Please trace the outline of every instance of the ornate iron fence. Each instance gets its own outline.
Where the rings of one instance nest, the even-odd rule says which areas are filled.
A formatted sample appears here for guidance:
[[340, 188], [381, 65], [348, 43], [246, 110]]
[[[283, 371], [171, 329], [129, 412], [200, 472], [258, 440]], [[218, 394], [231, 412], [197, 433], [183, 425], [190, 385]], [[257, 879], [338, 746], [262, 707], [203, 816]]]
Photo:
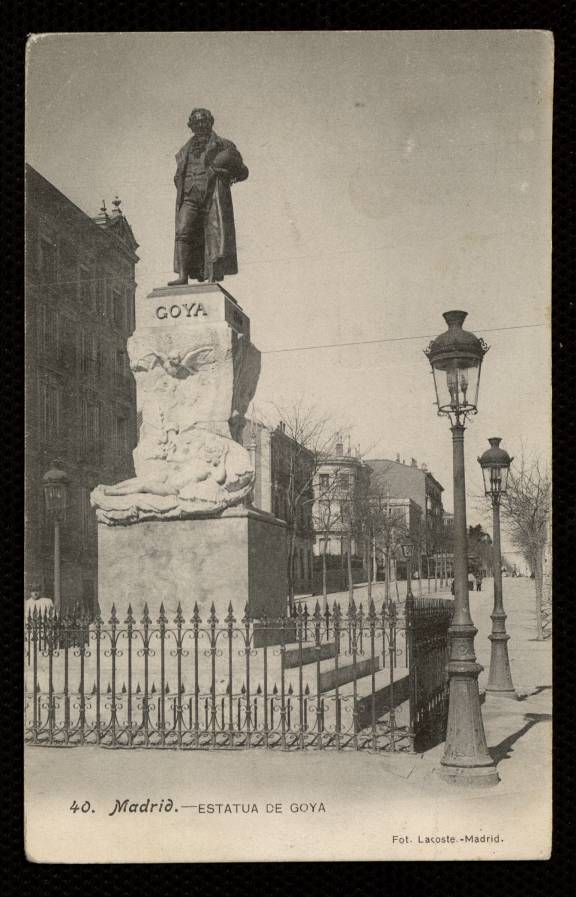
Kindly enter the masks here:
[[448, 710], [449, 687], [446, 669], [448, 661], [448, 632], [453, 610], [453, 601], [445, 599], [427, 599], [407, 599], [406, 609], [408, 640], [410, 695], [410, 726], [414, 734], [414, 750], [424, 750], [444, 740]]
[[300, 603], [293, 618], [252, 620], [247, 610], [239, 620], [231, 605], [220, 620], [213, 605], [203, 620], [197, 605], [188, 619], [179, 605], [169, 619], [163, 604], [153, 620], [146, 605], [137, 619], [130, 606], [121, 618], [113, 607], [110, 619], [91, 621], [80, 613], [67, 616], [30, 614], [26, 624], [25, 738], [34, 745], [65, 746], [93, 744], [114, 748], [226, 749], [259, 747], [289, 750], [309, 748], [345, 750], [412, 751], [443, 713], [445, 726], [446, 680], [445, 672], [447, 631], [452, 601], [421, 599], [399, 606], [387, 601], [378, 610], [372, 601], [367, 611], [352, 602], [344, 614], [338, 602], [321, 612], [318, 602], [313, 612]]

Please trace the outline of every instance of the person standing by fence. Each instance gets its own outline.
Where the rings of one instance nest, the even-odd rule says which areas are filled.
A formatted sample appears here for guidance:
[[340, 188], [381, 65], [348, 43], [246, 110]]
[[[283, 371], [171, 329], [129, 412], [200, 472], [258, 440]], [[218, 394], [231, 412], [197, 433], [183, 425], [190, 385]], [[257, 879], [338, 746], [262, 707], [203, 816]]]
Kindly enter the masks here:
[[25, 600], [24, 609], [26, 621], [28, 618], [30, 612], [32, 615], [35, 609], [38, 614], [43, 614], [46, 610], [50, 615], [54, 610], [54, 605], [52, 599], [41, 596], [41, 590], [39, 585], [36, 584], [31, 587], [29, 597]]

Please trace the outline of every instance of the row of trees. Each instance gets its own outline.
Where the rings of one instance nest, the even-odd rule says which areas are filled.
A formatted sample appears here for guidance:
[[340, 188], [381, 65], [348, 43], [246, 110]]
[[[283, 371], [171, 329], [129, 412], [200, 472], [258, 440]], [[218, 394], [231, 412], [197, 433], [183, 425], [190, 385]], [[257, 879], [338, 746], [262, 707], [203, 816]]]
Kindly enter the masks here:
[[[285, 453], [281, 477], [284, 502], [284, 516], [288, 530], [288, 570], [290, 607], [294, 605], [294, 563], [298, 531], [302, 529], [302, 521], [307, 519], [315, 534], [339, 533], [345, 547], [348, 587], [351, 594], [353, 589], [352, 560], [352, 544], [362, 552], [370, 596], [376, 565], [375, 545], [383, 563], [386, 593], [388, 598], [393, 567], [402, 543], [410, 539], [414, 544], [415, 556], [452, 554], [451, 529], [442, 527], [425, 531], [423, 523], [411, 526], [404, 509], [391, 504], [384, 483], [366, 481], [366, 487], [346, 493], [341, 486], [338, 469], [319, 477], [319, 470], [328, 468], [334, 457], [334, 447], [343, 429], [313, 406], [301, 401], [288, 407], [276, 408], [276, 417], [280, 420], [289, 448]], [[544, 638], [549, 611], [549, 597], [546, 593], [545, 555], [549, 539], [551, 504], [551, 479], [549, 471], [536, 460], [528, 462], [523, 455], [513, 466], [509, 473], [507, 494], [502, 499], [502, 517], [511, 542], [522, 552], [534, 577], [536, 597], [536, 632], [538, 640]], [[469, 553], [477, 558], [480, 566], [489, 570], [491, 566], [491, 538], [480, 525], [469, 528]], [[322, 592], [325, 599], [327, 593], [328, 539], [321, 537]], [[430, 578], [430, 567], [427, 563], [426, 575]]]

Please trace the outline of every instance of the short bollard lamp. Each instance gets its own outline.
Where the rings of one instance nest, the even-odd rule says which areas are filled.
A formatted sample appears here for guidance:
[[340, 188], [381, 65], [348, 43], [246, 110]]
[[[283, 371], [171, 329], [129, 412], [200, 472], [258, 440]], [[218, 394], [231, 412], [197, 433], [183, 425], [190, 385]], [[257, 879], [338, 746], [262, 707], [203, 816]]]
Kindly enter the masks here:
[[462, 329], [467, 312], [455, 310], [443, 314], [448, 329], [433, 340], [425, 351], [432, 368], [438, 414], [447, 416], [451, 424], [453, 451], [454, 518], [454, 612], [449, 631], [450, 653], [447, 670], [449, 678], [449, 706], [445, 748], [439, 773], [446, 781], [470, 786], [490, 786], [498, 783], [499, 777], [487, 747], [480, 705], [478, 677], [483, 668], [475, 661], [474, 638], [477, 631], [471, 618], [469, 602], [464, 449], [465, 419], [477, 412], [478, 396], [482, 361], [489, 347], [475, 335]]
[[51, 468], [43, 475], [43, 487], [46, 510], [53, 519], [54, 527], [54, 603], [56, 612], [61, 612], [61, 561], [60, 538], [60, 525], [64, 518], [68, 505], [69, 487], [70, 481], [68, 476], [62, 468], [59, 461], [53, 461]]
[[501, 439], [494, 437], [489, 439], [490, 447], [478, 459], [483, 474], [485, 494], [491, 498], [493, 518], [493, 555], [494, 603], [492, 615], [492, 631], [489, 637], [491, 644], [491, 656], [487, 690], [487, 696], [517, 698], [513, 684], [509, 661], [507, 644], [509, 637], [506, 631], [506, 616], [503, 604], [502, 571], [500, 527], [500, 509], [501, 497], [506, 494], [509, 470], [513, 459], [500, 446]]

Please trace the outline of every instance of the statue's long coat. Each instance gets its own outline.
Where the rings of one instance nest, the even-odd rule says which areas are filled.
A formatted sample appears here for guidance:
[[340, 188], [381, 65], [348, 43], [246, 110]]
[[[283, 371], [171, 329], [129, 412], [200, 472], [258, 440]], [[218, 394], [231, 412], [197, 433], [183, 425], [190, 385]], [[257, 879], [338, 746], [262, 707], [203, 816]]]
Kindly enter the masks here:
[[[226, 178], [216, 177], [204, 224], [204, 242], [195, 245], [189, 268], [189, 276], [195, 279], [204, 280], [220, 279], [225, 275], [236, 274], [238, 270], [235, 229], [230, 183]], [[220, 152], [226, 150], [231, 154], [232, 162], [226, 166], [233, 181], [241, 181], [246, 179], [249, 173], [238, 150], [232, 142], [212, 132], [206, 148], [205, 165], [209, 166]], [[176, 211], [176, 219], [184, 196], [186, 167], [191, 138], [176, 155], [177, 169], [174, 180], [177, 188]], [[177, 248], [175, 246], [174, 270], [179, 273], [178, 268]]]

